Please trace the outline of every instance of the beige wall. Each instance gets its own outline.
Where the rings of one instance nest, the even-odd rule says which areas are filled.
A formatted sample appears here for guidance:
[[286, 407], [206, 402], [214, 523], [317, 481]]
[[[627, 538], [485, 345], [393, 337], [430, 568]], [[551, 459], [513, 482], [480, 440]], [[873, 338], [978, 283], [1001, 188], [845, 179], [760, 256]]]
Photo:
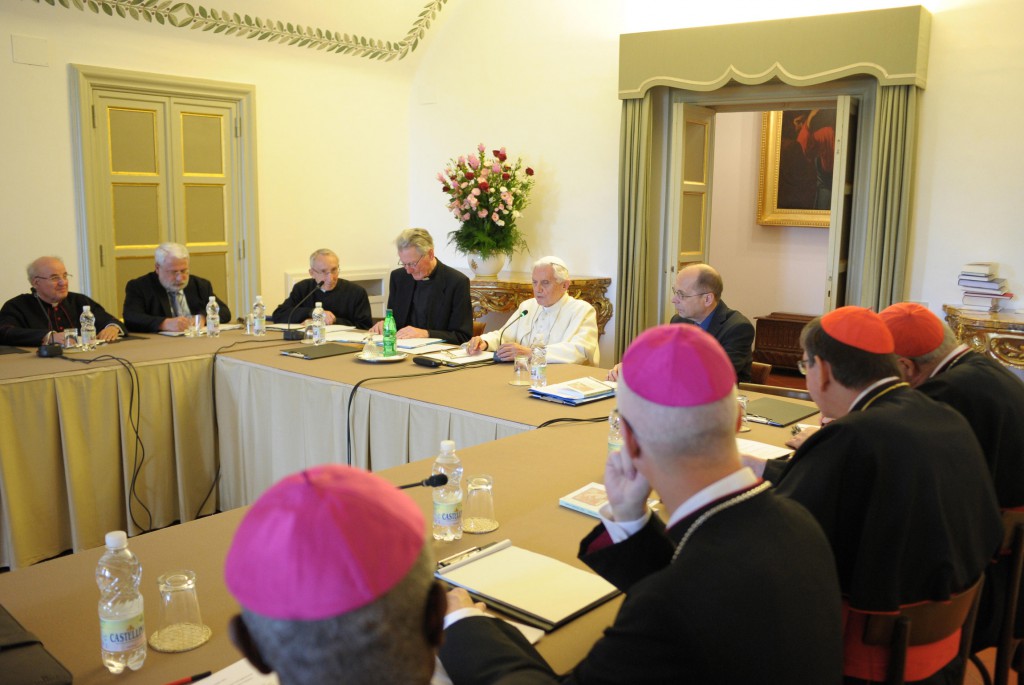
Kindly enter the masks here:
[[[554, 253], [565, 257], [576, 272], [615, 274], [616, 248], [619, 106], [615, 93], [619, 33], [768, 18], [766, 4], [724, 0], [698, 11], [693, 4], [650, 0], [524, 0], [510, 3], [451, 0], [412, 58], [386, 64], [71, 11], [25, 0], [0, 6], [0, 208], [0, 233], [5, 245], [0, 285], [2, 299], [24, 290], [23, 263], [43, 252], [61, 252], [79, 274], [67, 63], [75, 62], [256, 84], [263, 291], [270, 302], [283, 296], [283, 271], [301, 266], [310, 249], [323, 243], [339, 249], [348, 267], [382, 267], [394, 260], [389, 240], [405, 224], [425, 225], [437, 236], [442, 257], [458, 265], [460, 260], [444, 246], [444, 234], [453, 227], [434, 177], [448, 157], [469, 151], [480, 141], [524, 155], [538, 170], [538, 189], [523, 221], [534, 256]], [[1016, 291], [1024, 293], [1024, 253], [1020, 230], [1023, 138], [1014, 125], [1024, 97], [1017, 85], [1024, 76], [1024, 50], [1015, 29], [1024, 21], [1024, 4], [1012, 0], [936, 0], [925, 3], [933, 15], [929, 84], [922, 101], [908, 296], [933, 306], [958, 298], [954, 275], [962, 261], [996, 259]], [[48, 41], [50, 67], [33, 67], [11, 63], [10, 34], [34, 36]], [[787, 252], [819, 249], [807, 244], [812, 229], [779, 230], [770, 249]], [[820, 0], [814, 11], [833, 12], [901, 5], [897, 2]], [[727, 297], [734, 306], [745, 299], [742, 273], [731, 277]], [[771, 4], [774, 17], [804, 14], [807, 3]], [[758, 294], [754, 314], [778, 308]], [[610, 336], [602, 344], [603, 359], [610, 360]], [[517, 257], [512, 266], [525, 267], [530, 257]], [[738, 182], [755, 172], [737, 171]]]

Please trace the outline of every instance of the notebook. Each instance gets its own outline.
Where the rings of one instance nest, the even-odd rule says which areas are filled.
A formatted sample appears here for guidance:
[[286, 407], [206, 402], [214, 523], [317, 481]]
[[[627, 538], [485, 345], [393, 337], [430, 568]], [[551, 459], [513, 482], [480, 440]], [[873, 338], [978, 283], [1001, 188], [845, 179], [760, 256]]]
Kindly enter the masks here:
[[326, 343], [322, 345], [301, 345], [282, 349], [281, 354], [287, 356], [295, 357], [309, 360], [348, 354], [360, 352], [360, 348], [344, 345], [330, 343]]
[[746, 412], [749, 417], [760, 417], [766, 419], [770, 426], [786, 426], [817, 413], [819, 408], [778, 399], [765, 397], [749, 401]]

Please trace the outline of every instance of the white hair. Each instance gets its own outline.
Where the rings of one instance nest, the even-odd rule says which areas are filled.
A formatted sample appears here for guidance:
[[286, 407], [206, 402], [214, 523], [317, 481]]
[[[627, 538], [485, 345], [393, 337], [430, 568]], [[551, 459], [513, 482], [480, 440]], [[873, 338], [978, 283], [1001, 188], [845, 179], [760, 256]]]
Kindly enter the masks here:
[[319, 257], [332, 257], [340, 263], [340, 260], [335, 252], [326, 248], [321, 248], [312, 253], [309, 258], [309, 264], [311, 269], [314, 268], [314, 261]]
[[57, 256], [42, 256], [29, 263], [26, 268], [26, 272], [30, 283], [32, 283], [32, 280], [39, 275], [37, 267], [40, 262], [44, 260], [55, 260], [64, 264], [64, 260]]
[[556, 282], [561, 283], [570, 279], [569, 271], [565, 262], [557, 256], [546, 256], [534, 261], [531, 271], [543, 266], [551, 266], [554, 273]]
[[407, 248], [412, 247], [416, 248], [420, 255], [424, 256], [435, 246], [431, 235], [426, 229], [420, 228], [410, 228], [401, 232], [395, 241], [396, 248], [399, 252]]
[[168, 257], [176, 259], [189, 259], [189, 253], [185, 245], [173, 242], [166, 242], [159, 245], [155, 251], [155, 260], [157, 265], [162, 266]]

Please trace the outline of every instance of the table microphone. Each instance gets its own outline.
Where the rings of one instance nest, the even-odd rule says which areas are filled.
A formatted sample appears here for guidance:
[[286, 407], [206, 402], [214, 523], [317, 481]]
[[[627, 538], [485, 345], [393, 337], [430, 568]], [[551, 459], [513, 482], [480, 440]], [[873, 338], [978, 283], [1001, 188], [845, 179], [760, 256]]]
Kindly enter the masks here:
[[493, 361], [496, 363], [501, 363], [501, 360], [496, 356], [497, 348], [501, 346], [503, 333], [512, 325], [528, 314], [528, 310], [524, 308], [520, 313], [518, 317], [508, 322], [499, 334], [499, 339], [496, 347], [494, 351]]
[[313, 290], [308, 293], [294, 306], [289, 315], [286, 329], [283, 334], [283, 339], [292, 341], [297, 340], [304, 340], [305, 335], [304, 331], [291, 329], [292, 321], [295, 313], [301, 304], [307, 300], [312, 295], [323, 285], [324, 281], [317, 281]]
[[398, 489], [408, 489], [416, 487], [440, 487], [446, 485], [448, 482], [448, 476], [444, 474], [435, 474], [421, 481], [398, 486]]

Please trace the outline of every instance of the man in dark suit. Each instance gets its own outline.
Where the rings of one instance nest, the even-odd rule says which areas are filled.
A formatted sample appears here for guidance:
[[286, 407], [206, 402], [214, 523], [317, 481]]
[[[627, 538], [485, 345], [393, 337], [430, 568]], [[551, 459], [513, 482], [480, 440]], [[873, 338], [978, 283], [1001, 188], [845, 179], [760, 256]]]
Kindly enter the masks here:
[[[432, 236], [423, 228], [404, 230], [395, 241], [399, 259], [400, 268], [393, 270], [390, 276], [387, 308], [392, 310], [398, 329], [397, 338], [440, 338], [450, 343], [461, 344], [472, 337], [472, 306], [470, 301], [468, 276], [443, 264], [435, 257]], [[382, 333], [383, 323], [379, 322], [371, 328], [371, 333]]]
[[[741, 313], [731, 309], [721, 300], [723, 281], [718, 271], [706, 264], [691, 264], [678, 272], [674, 281], [672, 302], [678, 313], [671, 318], [670, 323], [696, 324], [713, 336], [725, 350], [735, 370], [739, 382], [750, 382], [752, 367], [752, 346], [755, 335], [755, 329], [749, 320]], [[616, 365], [608, 374], [609, 380], [617, 380], [620, 365]]]
[[[191, 318], [199, 314], [205, 322], [206, 307], [210, 298], [214, 293], [210, 281], [189, 273], [190, 256], [186, 247], [178, 243], [167, 242], [158, 246], [155, 252], [155, 268], [153, 272], [129, 281], [126, 285], [123, 312], [126, 325], [130, 331], [155, 333], [161, 331], [179, 332], [187, 330]], [[231, 312], [227, 305], [217, 297], [220, 320], [225, 323], [231, 320]]]
[[[805, 357], [798, 364], [806, 375], [808, 391], [823, 414], [834, 419], [805, 438], [789, 462], [772, 461], [764, 470], [765, 477], [777, 483], [776, 492], [802, 504], [817, 518], [832, 546], [844, 597], [844, 673], [853, 683], [883, 681], [888, 660], [887, 649], [863, 643], [865, 621], [871, 613], [898, 611], [901, 606], [930, 601], [943, 601], [973, 585], [989, 565], [1002, 540], [1002, 525], [980, 446], [966, 421], [954, 410], [911, 389], [900, 377], [891, 334], [880, 316], [867, 309], [847, 305], [809, 322], [800, 335]], [[935, 684], [945, 683], [964, 666], [958, 660], [959, 632], [954, 638], [908, 648], [905, 671], [907, 681]]]
[[[1000, 363], [957, 342], [954, 332], [926, 307], [910, 302], [892, 305], [880, 313], [895, 340], [895, 352], [905, 380], [928, 397], [947, 404], [967, 419], [982, 448], [1001, 510], [1024, 510], [1024, 384]], [[990, 567], [986, 579], [973, 642], [975, 649], [995, 645], [1010, 571], [1010, 556], [1002, 555], [998, 564]], [[1016, 624], [1024, 630], [1024, 606]]]
[[6, 302], [0, 310], [0, 344], [19, 346], [39, 346], [49, 342], [62, 343], [65, 329], [78, 329], [83, 308], [88, 305], [96, 318], [97, 339], [112, 342], [125, 333], [119, 320], [105, 311], [103, 307], [86, 295], [69, 291], [70, 277], [62, 260], [58, 257], [46, 256], [34, 260], [27, 268], [28, 279], [31, 285], [31, 292], [17, 296]]
[[[663, 325], [643, 332], [625, 352], [617, 391], [624, 442], [621, 452], [609, 453], [604, 476], [609, 502], [601, 510], [602, 522], [580, 544], [580, 559], [627, 594], [614, 623], [563, 683], [700, 683], [704, 685], [733, 685], [740, 683], [829, 685], [841, 681], [841, 602], [833, 558], [820, 527], [802, 506], [780, 497], [740, 463], [735, 436], [738, 425], [735, 373], [727, 356], [713, 338], [695, 327]], [[455, 683], [493, 683], [511, 675], [555, 676], [514, 630], [482, 614], [462, 590], [451, 591], [445, 639], [439, 656]], [[645, 505], [653, 485], [669, 513], [667, 528]]]
[[295, 283], [288, 298], [274, 310], [272, 318], [275, 323], [300, 323], [311, 318], [317, 301], [321, 303], [327, 325], [349, 325], [361, 329], [369, 329], [373, 323], [367, 291], [362, 286], [339, 277], [341, 263], [336, 253], [329, 249], [321, 248], [312, 253], [309, 260], [309, 278]]

